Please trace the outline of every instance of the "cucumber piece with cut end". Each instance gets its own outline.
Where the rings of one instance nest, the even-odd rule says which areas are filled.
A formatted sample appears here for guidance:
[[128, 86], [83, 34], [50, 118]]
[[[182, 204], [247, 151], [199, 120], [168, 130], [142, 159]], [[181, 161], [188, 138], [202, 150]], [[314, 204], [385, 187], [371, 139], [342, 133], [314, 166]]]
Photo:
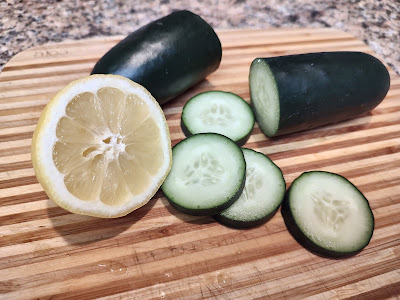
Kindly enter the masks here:
[[320, 171], [313, 171], [304, 173], [295, 179], [284, 199], [281, 211], [288, 229], [300, 244], [312, 251], [323, 255], [336, 257], [353, 255], [367, 246], [372, 236], [374, 228], [374, 218], [368, 201], [364, 196], [352, 183], [342, 176], [332, 173]]
[[183, 140], [174, 146], [172, 150], [172, 154], [173, 160], [171, 170], [161, 187], [164, 194], [171, 204], [179, 211], [192, 215], [213, 215], [217, 214], [231, 205], [241, 195], [245, 182], [246, 164], [242, 150], [230, 139], [222, 135], [214, 133], [205, 133], [203, 134], [197, 134]]
[[222, 50], [220, 40], [210, 25], [199, 16], [189, 11], [184, 10], [175, 12], [152, 22], [133, 32], [107, 52], [96, 64], [92, 70], [92, 74], [114, 74], [124, 76], [144, 86], [160, 104], [164, 104], [200, 81], [213, 72], [219, 67], [222, 55]]
[[239, 96], [230, 92], [216, 91], [209, 91], [197, 95], [193, 97], [187, 102], [183, 108], [181, 120], [181, 127], [186, 136], [190, 136], [194, 134], [212, 132], [224, 135], [231, 139], [239, 145], [243, 145], [249, 137], [255, 121], [254, 115], [249, 104]]
[[271, 218], [277, 211], [284, 197], [286, 189], [285, 181], [281, 171], [266, 155], [244, 147], [243, 151], [246, 162], [246, 180], [244, 189], [238, 200], [214, 218], [222, 224], [237, 228], [248, 228], [263, 224]]
[[390, 85], [390, 77], [387, 69], [378, 59], [368, 54], [359, 52], [324, 52], [266, 58], [257, 58], [251, 63], [249, 80], [251, 100], [256, 120], [264, 134], [270, 137], [280, 135], [287, 134], [353, 118], [370, 111], [382, 101], [387, 93]]

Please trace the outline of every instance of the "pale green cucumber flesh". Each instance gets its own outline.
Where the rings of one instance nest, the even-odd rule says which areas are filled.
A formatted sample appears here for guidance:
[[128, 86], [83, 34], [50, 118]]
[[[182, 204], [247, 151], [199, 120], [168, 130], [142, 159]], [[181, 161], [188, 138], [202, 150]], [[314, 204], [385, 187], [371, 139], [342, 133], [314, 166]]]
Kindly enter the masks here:
[[261, 59], [257, 59], [253, 61], [250, 70], [249, 80], [251, 100], [256, 120], [261, 130], [268, 136], [273, 136], [278, 131], [280, 119], [280, 106], [278, 88], [272, 72], [265, 61]]
[[304, 173], [294, 181], [282, 206], [282, 212], [285, 218], [286, 223], [291, 231], [300, 242], [319, 253], [330, 255], [337, 255], [357, 252], [366, 246], [369, 242], [372, 236], [374, 228], [374, 218], [367, 199], [364, 196], [356, 187], [345, 178], [339, 175], [333, 173], [318, 171], [314, 171]]
[[197, 95], [190, 99], [185, 105], [182, 111], [182, 116], [181, 121], [182, 129], [186, 136], [190, 136], [194, 134], [211, 132], [221, 134], [240, 144], [248, 138], [255, 122], [253, 113], [249, 104], [237, 95], [229, 92], [217, 91], [209, 91]]
[[168, 175], [161, 188], [163, 192], [172, 205], [182, 212], [195, 215], [211, 215], [219, 213], [233, 203], [239, 196], [243, 189], [245, 178], [246, 163], [242, 151], [233, 141], [226, 137], [215, 133], [206, 133], [204, 134], [197, 134], [185, 139], [173, 147], [172, 153], [173, 157], [173, 161], [171, 170]]
[[261, 153], [253, 150], [244, 148], [243, 150], [246, 162], [246, 178], [245, 187], [241, 195], [238, 200], [220, 214], [216, 219], [222, 223], [234, 227], [250, 227], [259, 225], [265, 222], [272, 217], [279, 207], [283, 199], [286, 189], [286, 185], [281, 171], [268, 157]]

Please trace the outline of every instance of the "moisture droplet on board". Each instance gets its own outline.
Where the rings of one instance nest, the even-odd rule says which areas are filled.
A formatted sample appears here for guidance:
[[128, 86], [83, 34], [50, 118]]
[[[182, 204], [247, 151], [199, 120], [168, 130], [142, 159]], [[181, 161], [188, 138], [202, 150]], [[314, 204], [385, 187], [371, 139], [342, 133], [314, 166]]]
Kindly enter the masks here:
[[222, 273], [217, 275], [217, 282], [220, 287], [226, 287], [232, 284], [232, 278], [228, 275]]
[[115, 275], [122, 275], [127, 273], [128, 271], [127, 267], [123, 264], [117, 261], [104, 261], [99, 263], [98, 262], [98, 266], [105, 269]]
[[43, 243], [39, 243], [41, 244], [37, 244], [34, 249], [34, 253], [33, 251], [35, 257], [46, 256], [54, 252], [54, 250], [49, 244]]
[[393, 253], [398, 257], [400, 257], [400, 246], [398, 246], [393, 249]]

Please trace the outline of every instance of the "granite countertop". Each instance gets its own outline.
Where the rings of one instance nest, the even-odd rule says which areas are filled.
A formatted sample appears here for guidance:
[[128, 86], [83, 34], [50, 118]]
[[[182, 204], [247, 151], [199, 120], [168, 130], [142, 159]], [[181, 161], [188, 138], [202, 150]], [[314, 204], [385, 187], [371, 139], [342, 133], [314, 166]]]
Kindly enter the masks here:
[[291, 27], [331, 27], [343, 30], [361, 39], [375, 51], [390, 66], [400, 75], [400, 0], [305, 0], [301, 1], [283, 0], [256, 1], [234, 0], [201, 0], [197, 2], [181, 0], [134, 1], [116, 0], [94, 1], [78, 1], [40, 0], [36, 1], [22, 0], [2, 0], [0, 4], [0, 70], [9, 59], [22, 50], [49, 42], [58, 42], [68, 39], [80, 39], [97, 36], [126, 35], [148, 22], [168, 14], [175, 10], [187, 9], [200, 15], [216, 29]]

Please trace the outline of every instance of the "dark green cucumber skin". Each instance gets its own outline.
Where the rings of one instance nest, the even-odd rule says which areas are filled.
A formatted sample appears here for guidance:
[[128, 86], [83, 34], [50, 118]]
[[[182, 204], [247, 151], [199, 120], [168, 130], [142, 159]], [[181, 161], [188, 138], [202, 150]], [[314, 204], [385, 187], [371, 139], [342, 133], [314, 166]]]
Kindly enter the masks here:
[[230, 219], [223, 216], [219, 214], [213, 216], [216, 221], [226, 226], [238, 229], [244, 229], [251, 228], [263, 225], [264, 224], [268, 221], [275, 215], [279, 208], [279, 205], [276, 209], [269, 214], [260, 219], [256, 219], [249, 221], [242, 221]]
[[[189, 137], [193, 135], [189, 130], [186, 125], [181, 116], [180, 124], [182, 131], [186, 137]], [[184, 107], [183, 108], [184, 110]]]
[[[275, 209], [261, 218], [255, 218], [254, 220], [248, 221], [243, 221], [227, 218], [220, 214], [212, 216], [216, 219], [216, 220], [222, 224], [233, 228], [242, 229], [254, 227], [262, 225], [271, 219], [276, 213], [281, 205], [282, 202], [284, 198], [283, 194], [281, 200], [278, 204]], [[268, 156], [264, 154], [265, 157], [280, 170], [280, 169]], [[283, 180], [284, 183], [286, 181], [285, 180], [282, 172], [281, 171], [281, 176]], [[246, 148], [242, 148], [245, 149], [250, 150], [256, 152], [255, 150]]]
[[[163, 188], [161, 185], [161, 190], [166, 198], [173, 207], [180, 212], [190, 215], [197, 216], [212, 216], [218, 214], [233, 204], [240, 196], [244, 188], [246, 179], [246, 172], [244, 172], [244, 176], [239, 188], [233, 196], [225, 202], [218, 206], [206, 209], [192, 209], [181, 206], [174, 202], [174, 200]], [[199, 133], [198, 135], [210, 135], [208, 134], [223, 136], [226, 140], [228, 138], [222, 135], [215, 133]], [[186, 142], [187, 138], [177, 143], [172, 149], [172, 150], [180, 144]], [[242, 151], [243, 158], [244, 162], [244, 155]], [[229, 140], [233, 143], [230, 139]]]
[[[328, 173], [341, 176], [343, 179], [353, 185], [354, 188], [359, 191], [361, 195], [363, 195], [353, 184], [344, 177], [338, 174], [322, 171], [312, 171], [308, 172], [304, 172], [298, 177], [294, 180], [291, 186], [286, 193], [283, 201], [281, 207], [281, 212], [286, 226], [288, 230], [298, 243], [311, 252], [317, 255], [325, 257], [334, 258], [344, 258], [356, 255], [358, 253], [364, 249], [369, 243], [371, 239], [373, 234], [373, 229], [369, 238], [363, 246], [359, 249], [352, 252], [341, 252], [329, 250], [317, 245], [303, 233], [297, 224], [295, 220], [291, 211], [290, 200], [291, 189], [295, 182], [303, 176], [307, 176], [308, 173], [315, 172]], [[373, 227], [374, 229], [374, 219], [372, 211], [369, 204], [368, 200], [364, 197], [372, 216]]]
[[97, 63], [92, 70], [92, 74], [114, 74], [124, 76], [144, 86], [160, 104], [164, 104], [200, 81], [219, 67], [222, 55], [222, 50], [220, 40], [210, 25], [199, 16], [188, 11], [178, 11], [152, 22], [132, 33], [106, 53]]
[[[243, 146], [247, 141], [251, 135], [252, 129], [254, 128], [252, 128], [247, 135], [240, 139], [236, 141], [233, 141], [239, 146]], [[181, 128], [186, 137], [189, 137], [193, 135], [188, 129], [186, 125], [185, 124], [181, 118], [180, 126], [181, 124]]]
[[[243, 146], [247, 141], [251, 135], [251, 133], [254, 127], [254, 123], [255, 119], [254, 119], [252, 128], [250, 130], [247, 135], [240, 139], [236, 141], [233, 141], [239, 146]], [[183, 114], [182, 112], [181, 122], [180, 121], [181, 128], [186, 137], [189, 137], [193, 135], [188, 128], [185, 123], [183, 119]], [[187, 101], [182, 110], [183, 113], [185, 106], [195, 97], [199, 95], [196, 95]], [[218, 91], [220, 92], [232, 94], [235, 96], [239, 97], [244, 101], [241, 97], [235, 94], [228, 92]]]
[[387, 69], [378, 59], [368, 54], [360, 52], [322, 52], [269, 58], [262, 58], [268, 65], [274, 77], [278, 88], [280, 107], [280, 115], [279, 126], [275, 136], [306, 130], [328, 124], [350, 119], [374, 109], [384, 98], [389, 90], [390, 82], [390, 77]]
[[240, 196], [242, 192], [245, 185], [245, 175], [243, 180], [239, 189], [232, 198], [231, 198], [226, 202], [218, 206], [212, 207], [214, 208], [204, 209], [190, 209], [176, 204], [173, 200], [174, 199], [169, 198], [167, 194], [163, 192], [165, 196], [169, 202], [174, 208], [180, 212], [190, 215], [197, 216], [213, 216], [220, 213], [221, 212], [226, 209], [234, 203]]

